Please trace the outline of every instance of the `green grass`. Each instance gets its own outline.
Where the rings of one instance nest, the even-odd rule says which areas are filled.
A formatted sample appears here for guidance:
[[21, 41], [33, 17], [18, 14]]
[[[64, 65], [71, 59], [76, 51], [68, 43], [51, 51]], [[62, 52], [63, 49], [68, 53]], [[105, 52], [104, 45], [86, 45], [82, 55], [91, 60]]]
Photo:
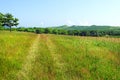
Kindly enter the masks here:
[[11, 32], [13, 33], [7, 32], [0, 32], [0, 80], [13, 80], [16, 76], [17, 72], [21, 69], [23, 61], [24, 61], [27, 54], [31, 45], [32, 45], [32, 43], [36, 37], [36, 35], [35, 34], [25, 33]]
[[[7, 32], [0, 32], [0, 80], [119, 80], [120, 78], [120, 50], [120, 38], [115, 38], [95, 37], [80, 37], [72, 36], [52, 35], [48, 34], [48, 35], [44, 34], [36, 35], [38, 34], [28, 33], [11, 32], [13, 33]], [[30, 67], [29, 69], [23, 68], [27, 66], [24, 66], [27, 62]], [[28, 58], [33, 55], [34, 53], [34, 58]], [[35, 48], [30, 48], [35, 44], [37, 45], [35, 46], [33, 47]], [[31, 49], [35, 49], [33, 51], [29, 50]], [[25, 69], [25, 72], [24, 73], [24, 69]], [[21, 74], [18, 73], [22, 72], [21, 73]], [[37, 41], [36, 43], [34, 42]]]

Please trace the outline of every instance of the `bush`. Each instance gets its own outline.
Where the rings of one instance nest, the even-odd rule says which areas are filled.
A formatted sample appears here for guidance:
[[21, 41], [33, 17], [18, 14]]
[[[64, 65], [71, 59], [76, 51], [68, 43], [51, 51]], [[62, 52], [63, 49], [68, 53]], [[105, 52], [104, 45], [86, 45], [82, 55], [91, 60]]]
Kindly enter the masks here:
[[37, 29], [35, 32], [37, 33], [35, 34], [40, 34], [40, 30]]

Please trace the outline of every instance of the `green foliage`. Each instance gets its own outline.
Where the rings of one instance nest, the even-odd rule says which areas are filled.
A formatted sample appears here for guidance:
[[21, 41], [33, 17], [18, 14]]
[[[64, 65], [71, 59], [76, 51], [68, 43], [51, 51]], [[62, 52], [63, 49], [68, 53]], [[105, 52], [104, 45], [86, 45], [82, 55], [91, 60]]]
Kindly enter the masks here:
[[52, 29], [50, 28], [45, 28], [45, 33], [48, 33], [46, 34], [50, 33], [51, 34], [52, 33]]
[[51, 27], [54, 29], [58, 29], [71, 30], [101, 30], [99, 31], [104, 30], [120, 30], [120, 27], [118, 26], [119, 27], [115, 26], [100, 26], [96, 25], [86, 26], [79, 26], [75, 25], [71, 26], [63, 25], [64, 26]]
[[17, 22], [20, 21], [16, 18], [14, 18], [12, 14], [8, 13], [4, 14], [0, 13], [0, 26], [8, 26], [10, 29], [11, 32], [11, 28], [12, 26], [16, 26], [20, 23]]
[[[103, 28], [105, 26], [101, 26], [101, 29], [98, 28], [94, 29], [93, 28], [89, 30], [85, 29], [86, 30], [80, 29], [82, 30], [75, 30], [77, 29], [73, 30], [75, 29], [71, 30], [67, 30], [66, 28], [63, 28], [67, 26], [61, 26], [60, 28], [56, 27], [52, 28], [37, 28], [36, 33], [44, 33], [49, 34], [47, 33], [54, 34], [68, 35], [82, 36], [107, 36], [105, 35], [112, 36], [120, 36], [120, 30], [119, 29], [115, 30], [117, 29], [112, 29], [108, 30], [110, 29], [107, 30]], [[90, 26], [93, 27], [100, 27], [98, 26]], [[110, 27], [105, 27], [108, 28], [112, 28]], [[74, 27], [76, 27], [75, 25]]]
[[52, 33], [54, 34], [58, 34], [58, 30], [57, 29], [53, 29]]
[[43, 28], [37, 28], [36, 31], [37, 34], [40, 34], [45, 33], [45, 29]]
[[0, 27], [4, 26], [3, 25], [4, 19], [4, 14], [0, 13]]

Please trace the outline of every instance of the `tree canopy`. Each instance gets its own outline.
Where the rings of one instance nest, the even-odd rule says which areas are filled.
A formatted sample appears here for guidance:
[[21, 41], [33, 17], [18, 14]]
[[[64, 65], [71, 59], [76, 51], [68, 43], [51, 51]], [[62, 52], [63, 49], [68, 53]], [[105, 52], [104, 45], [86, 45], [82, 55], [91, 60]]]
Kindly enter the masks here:
[[1, 13], [0, 14], [0, 25], [1, 27], [6, 26], [10, 28], [10, 32], [11, 32], [11, 28], [12, 26], [16, 26], [20, 23], [17, 22], [19, 21], [18, 18], [14, 18], [14, 16], [12, 14], [8, 13], [5, 14]]

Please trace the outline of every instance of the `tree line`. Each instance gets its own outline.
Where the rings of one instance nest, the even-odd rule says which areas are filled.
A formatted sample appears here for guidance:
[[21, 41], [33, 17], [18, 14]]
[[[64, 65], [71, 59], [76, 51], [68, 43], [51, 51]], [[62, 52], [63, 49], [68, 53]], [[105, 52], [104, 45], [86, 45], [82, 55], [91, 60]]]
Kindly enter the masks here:
[[[18, 27], [19, 28], [14, 28], [10, 29], [13, 31], [26, 32], [32, 32], [38, 34], [52, 34], [63, 35], [67, 35], [82, 36], [120, 36], [120, 30], [70, 30], [60, 29], [46, 28], [35, 28], [37, 27], [32, 28]], [[2, 30], [9, 30], [9, 28], [0, 28]]]
[[43, 34], [41, 33], [50, 34], [56, 34], [65, 35], [69, 35], [82, 36], [104, 36], [108, 35], [113, 36], [120, 36], [120, 30], [70, 30], [58, 29], [44, 28], [38, 28], [40, 29], [37, 29], [34, 31], [38, 34]]

